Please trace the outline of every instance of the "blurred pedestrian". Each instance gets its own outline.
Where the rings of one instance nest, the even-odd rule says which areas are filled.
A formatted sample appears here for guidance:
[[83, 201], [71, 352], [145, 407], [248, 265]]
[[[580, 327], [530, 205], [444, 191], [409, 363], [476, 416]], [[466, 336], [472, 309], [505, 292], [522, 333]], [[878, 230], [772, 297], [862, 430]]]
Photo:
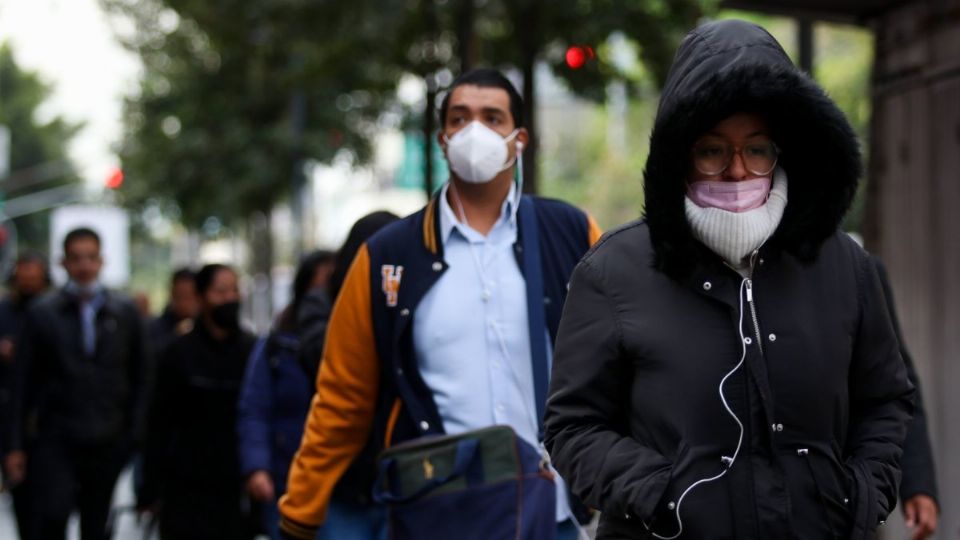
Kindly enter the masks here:
[[[332, 491], [352, 462], [368, 452], [374, 454], [391, 445], [432, 435], [464, 433], [499, 424], [513, 428], [522, 446], [536, 457], [549, 363], [549, 345], [556, 329], [570, 271], [600, 233], [586, 213], [558, 201], [524, 196], [514, 174], [528, 136], [522, 116], [522, 100], [510, 82], [498, 71], [485, 69], [467, 73], [456, 79], [441, 106], [438, 138], [450, 165], [451, 180], [421, 211], [385, 227], [363, 244], [349, 269], [332, 312], [314, 400], [307, 421], [304, 438], [291, 469], [287, 491], [280, 503], [281, 528], [287, 536], [311, 540], [327, 516]], [[434, 537], [447, 537], [452, 526], [462, 534], [489, 535], [474, 525], [489, 508], [462, 506], [455, 515], [437, 512], [419, 526], [432, 529]], [[551, 485], [549, 505], [536, 520], [558, 526], [537, 532], [551, 538], [559, 528], [562, 538], [576, 535], [564, 491]], [[384, 532], [339, 530], [336, 538], [372, 538]], [[360, 483], [369, 494], [375, 470], [368, 466]], [[514, 522], [498, 524], [512, 529]], [[335, 534], [324, 525], [323, 534]]]
[[688, 34], [680, 46], [664, 86], [645, 170], [645, 219], [624, 226], [606, 236], [574, 271], [557, 341], [547, 419], [547, 444], [555, 465], [586, 504], [602, 510], [597, 538], [737, 538], [870, 539], [896, 505], [901, 450], [914, 398], [883, 296], [882, 284], [868, 255], [838, 228], [855, 194], [861, 168], [858, 141], [841, 111], [789, 58], [771, 35], [754, 24], [729, 20], [705, 24]]
[[102, 265], [100, 236], [90, 228], [70, 230], [63, 241], [63, 265], [70, 280], [62, 289], [35, 302], [27, 312], [15, 351], [15, 386], [10, 447], [6, 460], [7, 469], [26, 475], [37, 520], [37, 539], [64, 539], [70, 512], [79, 510], [81, 539], [86, 540], [108, 538], [107, 523], [114, 486], [141, 431], [143, 391], [146, 378], [143, 326], [137, 309], [129, 298], [104, 287], [98, 280]]
[[160, 534], [163, 539], [210, 539], [239, 540], [253, 538], [257, 528], [243, 489], [238, 460], [236, 427], [238, 398], [246, 363], [255, 342], [255, 337], [242, 329], [240, 318], [240, 293], [237, 273], [229, 265], [209, 264], [196, 273], [195, 283], [200, 305], [199, 316], [190, 332], [173, 340], [164, 351], [157, 366], [156, 382], [148, 416], [148, 433], [144, 450], [143, 470], [144, 480], [138, 494], [138, 508], [158, 513]]
[[[18, 256], [7, 282], [9, 289], [8, 295], [0, 304], [0, 456], [5, 455], [10, 420], [12, 416], [13, 366], [16, 336], [20, 333], [26, 312], [36, 299], [44, 293], [51, 283], [47, 260], [39, 253], [28, 252]], [[28, 486], [23, 477], [15, 471], [2, 470], [4, 489], [8, 489], [11, 494], [18, 528], [22, 540], [33, 539], [31, 519], [33, 515], [29, 510], [30, 498], [27, 492]]]
[[923, 540], [933, 535], [937, 530], [939, 514], [938, 494], [933, 454], [930, 442], [926, 414], [920, 384], [912, 358], [903, 338], [891, 288], [886, 270], [879, 258], [872, 257], [882, 284], [888, 308], [910, 381], [917, 388], [916, 405], [913, 418], [908, 427], [903, 449], [903, 456], [901, 462], [902, 475], [899, 496], [906, 524], [911, 531], [911, 540]]
[[292, 300], [281, 313], [267, 337], [258, 340], [249, 359], [240, 396], [237, 427], [239, 444], [240, 472], [245, 481], [246, 490], [253, 499], [262, 505], [263, 528], [274, 539], [279, 538], [277, 527], [279, 517], [276, 508], [277, 497], [284, 491], [290, 462], [302, 436], [304, 419], [314, 392], [314, 380], [308, 368], [299, 358], [303, 330], [299, 314], [308, 295], [315, 293], [322, 295], [321, 333], [325, 329], [329, 308], [326, 291], [333, 265], [333, 252], [319, 251], [305, 256], [298, 266], [293, 283]]
[[148, 336], [151, 352], [158, 357], [169, 343], [174, 339], [189, 332], [192, 328], [199, 309], [199, 303], [195, 283], [195, 273], [188, 268], [180, 268], [173, 272], [170, 282], [169, 300], [161, 315], [151, 321], [148, 327]]

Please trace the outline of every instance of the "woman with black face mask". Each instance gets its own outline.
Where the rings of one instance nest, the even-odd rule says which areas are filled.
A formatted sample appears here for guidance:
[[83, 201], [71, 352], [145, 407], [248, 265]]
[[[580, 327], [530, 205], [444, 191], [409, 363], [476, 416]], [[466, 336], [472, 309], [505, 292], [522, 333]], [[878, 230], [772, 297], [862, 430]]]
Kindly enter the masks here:
[[172, 342], [159, 361], [155, 391], [148, 419], [148, 432], [144, 457], [144, 483], [138, 494], [138, 507], [143, 511], [158, 512], [161, 537], [175, 539], [250, 539], [255, 535], [256, 527], [244, 494], [238, 462], [236, 429], [237, 402], [246, 363], [255, 342], [254, 336], [242, 330], [239, 319], [240, 299], [237, 273], [228, 266], [214, 264], [203, 267], [196, 275], [196, 288], [200, 299], [201, 311], [193, 330]]

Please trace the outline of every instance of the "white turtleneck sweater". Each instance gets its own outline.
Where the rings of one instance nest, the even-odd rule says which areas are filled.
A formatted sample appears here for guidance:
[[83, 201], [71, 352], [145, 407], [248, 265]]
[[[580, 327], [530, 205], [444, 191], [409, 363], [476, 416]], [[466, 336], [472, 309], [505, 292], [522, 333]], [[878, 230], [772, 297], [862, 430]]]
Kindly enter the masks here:
[[768, 198], [765, 204], [752, 210], [738, 213], [710, 207], [704, 208], [697, 205], [689, 197], [685, 197], [685, 214], [695, 237], [720, 256], [743, 276], [748, 277], [750, 270], [749, 255], [761, 247], [768, 238], [773, 235], [781, 220], [787, 203], [787, 176], [779, 166], [774, 172], [773, 184]]

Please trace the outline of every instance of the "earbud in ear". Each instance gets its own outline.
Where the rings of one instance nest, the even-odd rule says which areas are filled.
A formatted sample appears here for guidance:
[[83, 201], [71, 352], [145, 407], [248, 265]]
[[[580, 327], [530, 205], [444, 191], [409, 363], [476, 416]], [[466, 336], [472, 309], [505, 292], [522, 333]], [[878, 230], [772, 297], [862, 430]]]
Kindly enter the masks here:
[[524, 146], [523, 142], [519, 141], [518, 140], [515, 144], [516, 150], [518, 151], [522, 151], [524, 147]]

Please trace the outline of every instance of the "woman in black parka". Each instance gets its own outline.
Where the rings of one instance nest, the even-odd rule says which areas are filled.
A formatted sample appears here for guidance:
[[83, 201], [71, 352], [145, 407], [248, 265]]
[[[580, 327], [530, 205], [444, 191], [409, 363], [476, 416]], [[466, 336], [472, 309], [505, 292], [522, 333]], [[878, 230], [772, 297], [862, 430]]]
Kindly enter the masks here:
[[166, 349], [157, 366], [156, 386], [149, 410], [143, 465], [143, 482], [137, 495], [140, 511], [159, 512], [159, 537], [164, 540], [253, 540], [257, 531], [256, 520], [244, 492], [237, 448], [237, 404], [246, 365], [256, 339], [241, 327], [239, 277], [232, 267], [208, 263], [194, 277], [201, 311], [191, 331], [175, 339]]
[[896, 504], [900, 453], [913, 398], [875, 268], [867, 254], [837, 228], [855, 192], [861, 167], [857, 141], [844, 116], [815, 83], [793, 66], [777, 42], [765, 30], [740, 20], [709, 23], [690, 33], [680, 46], [663, 91], [645, 172], [645, 219], [612, 231], [585, 257], [573, 274], [557, 341], [551, 392], [546, 413], [546, 443], [556, 467], [582, 502], [603, 511], [597, 538], [802, 539], [870, 538]]

